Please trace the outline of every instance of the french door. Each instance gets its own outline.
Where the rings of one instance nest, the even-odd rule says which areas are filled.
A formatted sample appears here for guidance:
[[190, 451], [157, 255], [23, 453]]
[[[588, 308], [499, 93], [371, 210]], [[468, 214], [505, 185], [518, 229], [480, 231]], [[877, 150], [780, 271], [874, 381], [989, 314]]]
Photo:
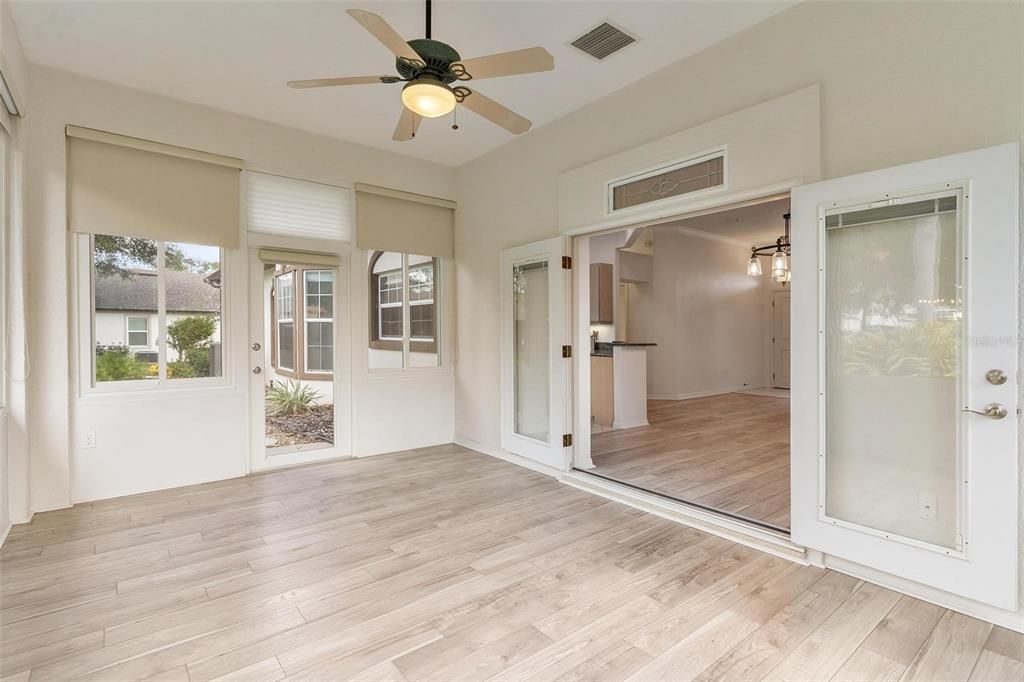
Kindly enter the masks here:
[[570, 332], [567, 311], [569, 279], [568, 261], [569, 239], [560, 237], [503, 250], [501, 256], [502, 446], [504, 450], [550, 467], [566, 470], [570, 461], [569, 409], [570, 403], [568, 396], [572, 366], [571, 355], [563, 352], [563, 346], [569, 344]]
[[816, 183], [793, 190], [792, 373], [792, 538], [796, 543], [854, 563], [1004, 609], [1018, 608], [1018, 146], [1012, 144]]

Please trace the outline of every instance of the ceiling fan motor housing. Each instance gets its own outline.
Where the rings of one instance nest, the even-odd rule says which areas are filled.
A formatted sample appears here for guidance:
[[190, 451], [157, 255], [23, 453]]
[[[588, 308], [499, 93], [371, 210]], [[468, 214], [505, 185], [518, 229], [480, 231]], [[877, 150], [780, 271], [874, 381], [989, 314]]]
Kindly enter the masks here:
[[446, 84], [454, 82], [459, 79], [458, 75], [452, 71], [451, 64], [460, 61], [461, 57], [457, 51], [449, 45], [442, 42], [430, 39], [416, 39], [408, 41], [409, 46], [418, 54], [424, 63], [422, 67], [400, 58], [396, 58], [396, 69], [403, 79], [411, 80], [424, 76], [432, 77]]

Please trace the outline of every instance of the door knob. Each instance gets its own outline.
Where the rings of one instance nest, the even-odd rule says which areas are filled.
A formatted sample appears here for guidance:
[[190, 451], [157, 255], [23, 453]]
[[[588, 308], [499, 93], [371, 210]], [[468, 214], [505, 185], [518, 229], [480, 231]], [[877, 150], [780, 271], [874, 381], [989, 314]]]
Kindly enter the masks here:
[[985, 406], [982, 411], [967, 409], [961, 411], [980, 415], [999, 420], [1005, 418], [1008, 414], [1007, 408], [999, 403], [990, 403]]
[[1007, 382], [1008, 378], [1005, 372], [1000, 369], [990, 369], [985, 373], [985, 378], [988, 383], [995, 385], [1002, 385]]
[[261, 367], [257, 366], [252, 369], [253, 373], [258, 375], [261, 374]]

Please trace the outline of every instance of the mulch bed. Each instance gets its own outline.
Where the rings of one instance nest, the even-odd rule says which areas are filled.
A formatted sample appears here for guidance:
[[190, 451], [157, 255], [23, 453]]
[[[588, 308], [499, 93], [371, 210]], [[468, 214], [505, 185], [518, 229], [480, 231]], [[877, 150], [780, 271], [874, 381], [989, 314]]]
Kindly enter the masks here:
[[334, 443], [334, 418], [333, 405], [319, 405], [311, 407], [308, 412], [298, 415], [276, 415], [266, 414], [266, 441], [268, 447], [275, 447], [325, 442]]

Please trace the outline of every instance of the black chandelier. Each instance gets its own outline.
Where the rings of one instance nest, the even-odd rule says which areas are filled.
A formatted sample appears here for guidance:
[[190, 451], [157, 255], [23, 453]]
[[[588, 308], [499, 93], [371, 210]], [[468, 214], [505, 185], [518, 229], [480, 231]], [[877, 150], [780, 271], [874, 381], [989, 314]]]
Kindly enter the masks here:
[[783, 215], [784, 221], [784, 234], [776, 239], [774, 244], [751, 247], [751, 256], [747, 266], [747, 274], [751, 276], [761, 276], [763, 271], [758, 257], [770, 257], [771, 261], [770, 277], [776, 282], [784, 286], [791, 280], [791, 271], [789, 265], [789, 257], [791, 253], [790, 228], [790, 220], [791, 214], [788, 212]]

